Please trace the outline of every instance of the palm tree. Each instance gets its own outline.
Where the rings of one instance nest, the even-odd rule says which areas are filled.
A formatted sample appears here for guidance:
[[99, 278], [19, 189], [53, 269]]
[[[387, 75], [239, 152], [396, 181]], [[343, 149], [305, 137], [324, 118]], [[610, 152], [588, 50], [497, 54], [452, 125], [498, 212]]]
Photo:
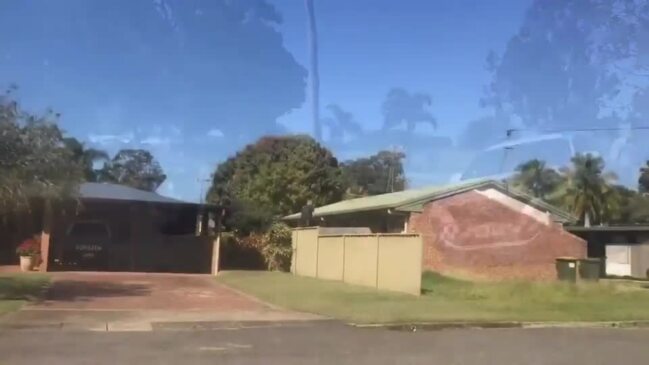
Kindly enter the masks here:
[[408, 132], [413, 133], [417, 123], [426, 122], [430, 124], [435, 128], [437, 127], [436, 119], [432, 115], [426, 108], [432, 104], [431, 98], [428, 94], [420, 93], [411, 93], [401, 88], [393, 88], [388, 93], [382, 106], [382, 110], [384, 118], [384, 123], [383, 128], [388, 129], [405, 122]]
[[305, 5], [307, 13], [309, 29], [308, 36], [309, 40], [310, 74], [311, 97], [312, 111], [312, 118], [314, 126], [314, 136], [316, 140], [320, 142], [322, 139], [322, 131], [319, 114], [319, 81], [318, 58], [317, 27], [313, 0], [305, 0]]
[[72, 153], [73, 158], [83, 169], [85, 180], [91, 182], [97, 181], [98, 176], [97, 172], [94, 168], [94, 164], [99, 161], [107, 161], [109, 158], [108, 154], [104, 151], [92, 148], [86, 148], [84, 144], [79, 141], [75, 138], [70, 137], [64, 139], [64, 144]]
[[526, 191], [531, 192], [534, 197], [538, 198], [545, 199], [547, 195], [555, 191], [561, 181], [561, 177], [559, 173], [553, 169], [546, 166], [545, 161], [534, 159], [517, 166], [518, 173], [513, 179], [514, 185], [519, 187]]
[[593, 222], [602, 222], [606, 219], [613, 207], [613, 192], [610, 183], [616, 179], [615, 175], [610, 173], [604, 173], [604, 169], [605, 165], [603, 159], [590, 154], [578, 154], [572, 158], [572, 167], [565, 171], [567, 179], [567, 186], [565, 198], [565, 204], [579, 219], [584, 225], [588, 226]]

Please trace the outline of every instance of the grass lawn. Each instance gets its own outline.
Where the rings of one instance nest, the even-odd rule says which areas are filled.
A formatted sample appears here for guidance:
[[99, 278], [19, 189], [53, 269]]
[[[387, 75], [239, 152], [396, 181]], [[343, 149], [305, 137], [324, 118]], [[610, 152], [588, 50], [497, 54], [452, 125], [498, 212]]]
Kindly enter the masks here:
[[217, 280], [268, 302], [285, 308], [324, 315], [356, 323], [385, 323], [451, 321], [602, 321], [625, 320], [649, 320], [649, 289], [641, 284], [631, 284], [607, 282], [575, 285], [557, 282], [547, 283], [515, 282], [479, 283], [449, 278], [433, 273], [424, 273], [422, 283], [423, 294], [419, 297], [379, 291], [372, 289], [335, 282], [294, 276], [285, 273], [269, 272], [224, 272]]
[[43, 274], [0, 274], [0, 315], [7, 313], [7, 312], [19, 309], [24, 303], [35, 298], [40, 294], [41, 290], [49, 281], [48, 276]]

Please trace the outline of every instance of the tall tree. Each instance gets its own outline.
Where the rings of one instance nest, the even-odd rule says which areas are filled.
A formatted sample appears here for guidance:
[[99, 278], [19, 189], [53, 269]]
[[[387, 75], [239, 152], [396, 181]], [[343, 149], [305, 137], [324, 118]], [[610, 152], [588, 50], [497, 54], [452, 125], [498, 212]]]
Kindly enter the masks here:
[[649, 160], [645, 162], [645, 165], [640, 168], [640, 175], [638, 179], [638, 190], [642, 193], [649, 193]]
[[97, 162], [105, 162], [109, 160], [108, 154], [102, 150], [92, 148], [88, 148], [80, 141], [73, 137], [68, 137], [64, 139], [65, 146], [71, 151], [73, 160], [77, 162], [83, 168], [84, 178], [87, 181], [92, 182], [96, 182], [98, 178], [98, 169], [94, 167]]
[[148, 191], [154, 191], [165, 181], [166, 177], [158, 161], [152, 155], [149, 151], [138, 149], [123, 149], [118, 152], [110, 161], [106, 162], [104, 166], [99, 173], [99, 181], [104, 182], [110, 182], [129, 186], [138, 189]]
[[348, 134], [356, 136], [362, 134], [363, 130], [360, 124], [354, 120], [353, 114], [343, 109], [339, 106], [335, 104], [329, 104], [327, 107], [332, 116], [331, 118], [326, 118], [322, 120], [323, 124], [329, 129], [329, 139], [333, 142], [340, 142], [344, 140], [345, 134]]
[[240, 151], [234, 156], [219, 164], [213, 176], [213, 182], [208, 193], [208, 201], [214, 202], [237, 201], [249, 203], [274, 215], [284, 215], [297, 212], [310, 200], [317, 206], [339, 201], [343, 195], [344, 189], [339, 165], [332, 153], [308, 136], [282, 136], [280, 137], [264, 137]]
[[50, 200], [62, 199], [74, 196], [81, 178], [81, 168], [71, 157], [71, 152], [63, 145], [63, 134], [56, 124], [56, 114], [48, 113], [42, 116], [33, 115], [21, 109], [20, 105], [11, 98], [10, 94], [0, 95], [0, 213], [5, 213], [22, 209], [26, 209], [29, 205], [29, 198], [38, 197]]
[[382, 111], [384, 118], [383, 129], [389, 129], [405, 122], [408, 131], [413, 132], [417, 124], [423, 122], [430, 123], [435, 129], [437, 126], [436, 120], [426, 108], [432, 104], [432, 99], [428, 94], [420, 93], [411, 93], [404, 89], [400, 88], [393, 88], [388, 93], [382, 105]]
[[566, 206], [586, 225], [603, 222], [606, 217], [606, 211], [609, 210], [607, 198], [611, 198], [610, 187], [616, 176], [604, 172], [605, 165], [603, 159], [589, 154], [577, 154], [572, 160], [572, 167], [566, 170], [567, 184], [565, 199]]
[[314, 129], [314, 136], [317, 141], [322, 141], [322, 129], [320, 121], [319, 104], [319, 78], [318, 41], [317, 28], [314, 4], [314, 0], [304, 0], [308, 18], [308, 29], [309, 51], [310, 66], [309, 73], [310, 77], [312, 118]]
[[406, 186], [406, 181], [402, 161], [405, 157], [405, 153], [392, 151], [381, 151], [367, 158], [361, 158], [344, 162], [342, 165], [343, 175], [347, 189], [346, 193], [349, 198], [370, 195], [374, 195], [404, 190]]
[[514, 185], [519, 187], [526, 191], [531, 193], [535, 197], [543, 199], [549, 194], [555, 191], [561, 182], [562, 178], [558, 172], [551, 168], [547, 167], [545, 161], [534, 159], [517, 166], [517, 174], [514, 176], [513, 181]]

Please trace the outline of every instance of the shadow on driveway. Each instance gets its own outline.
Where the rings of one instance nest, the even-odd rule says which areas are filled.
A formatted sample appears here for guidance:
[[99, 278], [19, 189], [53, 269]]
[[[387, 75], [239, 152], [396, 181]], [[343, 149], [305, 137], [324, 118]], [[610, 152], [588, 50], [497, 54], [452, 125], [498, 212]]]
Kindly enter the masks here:
[[67, 301], [69, 302], [94, 300], [104, 297], [116, 297], [149, 296], [151, 293], [151, 286], [145, 284], [102, 281], [61, 280], [53, 283], [46, 296], [46, 300], [59, 301]]

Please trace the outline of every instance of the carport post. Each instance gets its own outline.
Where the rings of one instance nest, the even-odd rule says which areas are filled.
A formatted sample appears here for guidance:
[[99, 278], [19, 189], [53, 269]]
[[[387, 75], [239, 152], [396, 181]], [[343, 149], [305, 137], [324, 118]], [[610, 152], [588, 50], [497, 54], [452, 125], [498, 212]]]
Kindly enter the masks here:
[[222, 207], [220, 211], [216, 216], [215, 228], [216, 234], [212, 241], [212, 250], [211, 275], [217, 275], [219, 270], [220, 256], [220, 247], [221, 229], [221, 225], [222, 219], [225, 213], [225, 211]]
[[51, 228], [52, 222], [52, 210], [51, 203], [48, 199], [44, 200], [43, 216], [42, 229], [40, 235], [40, 242], [41, 256], [40, 271], [44, 272], [48, 271], [49, 256], [50, 244]]

